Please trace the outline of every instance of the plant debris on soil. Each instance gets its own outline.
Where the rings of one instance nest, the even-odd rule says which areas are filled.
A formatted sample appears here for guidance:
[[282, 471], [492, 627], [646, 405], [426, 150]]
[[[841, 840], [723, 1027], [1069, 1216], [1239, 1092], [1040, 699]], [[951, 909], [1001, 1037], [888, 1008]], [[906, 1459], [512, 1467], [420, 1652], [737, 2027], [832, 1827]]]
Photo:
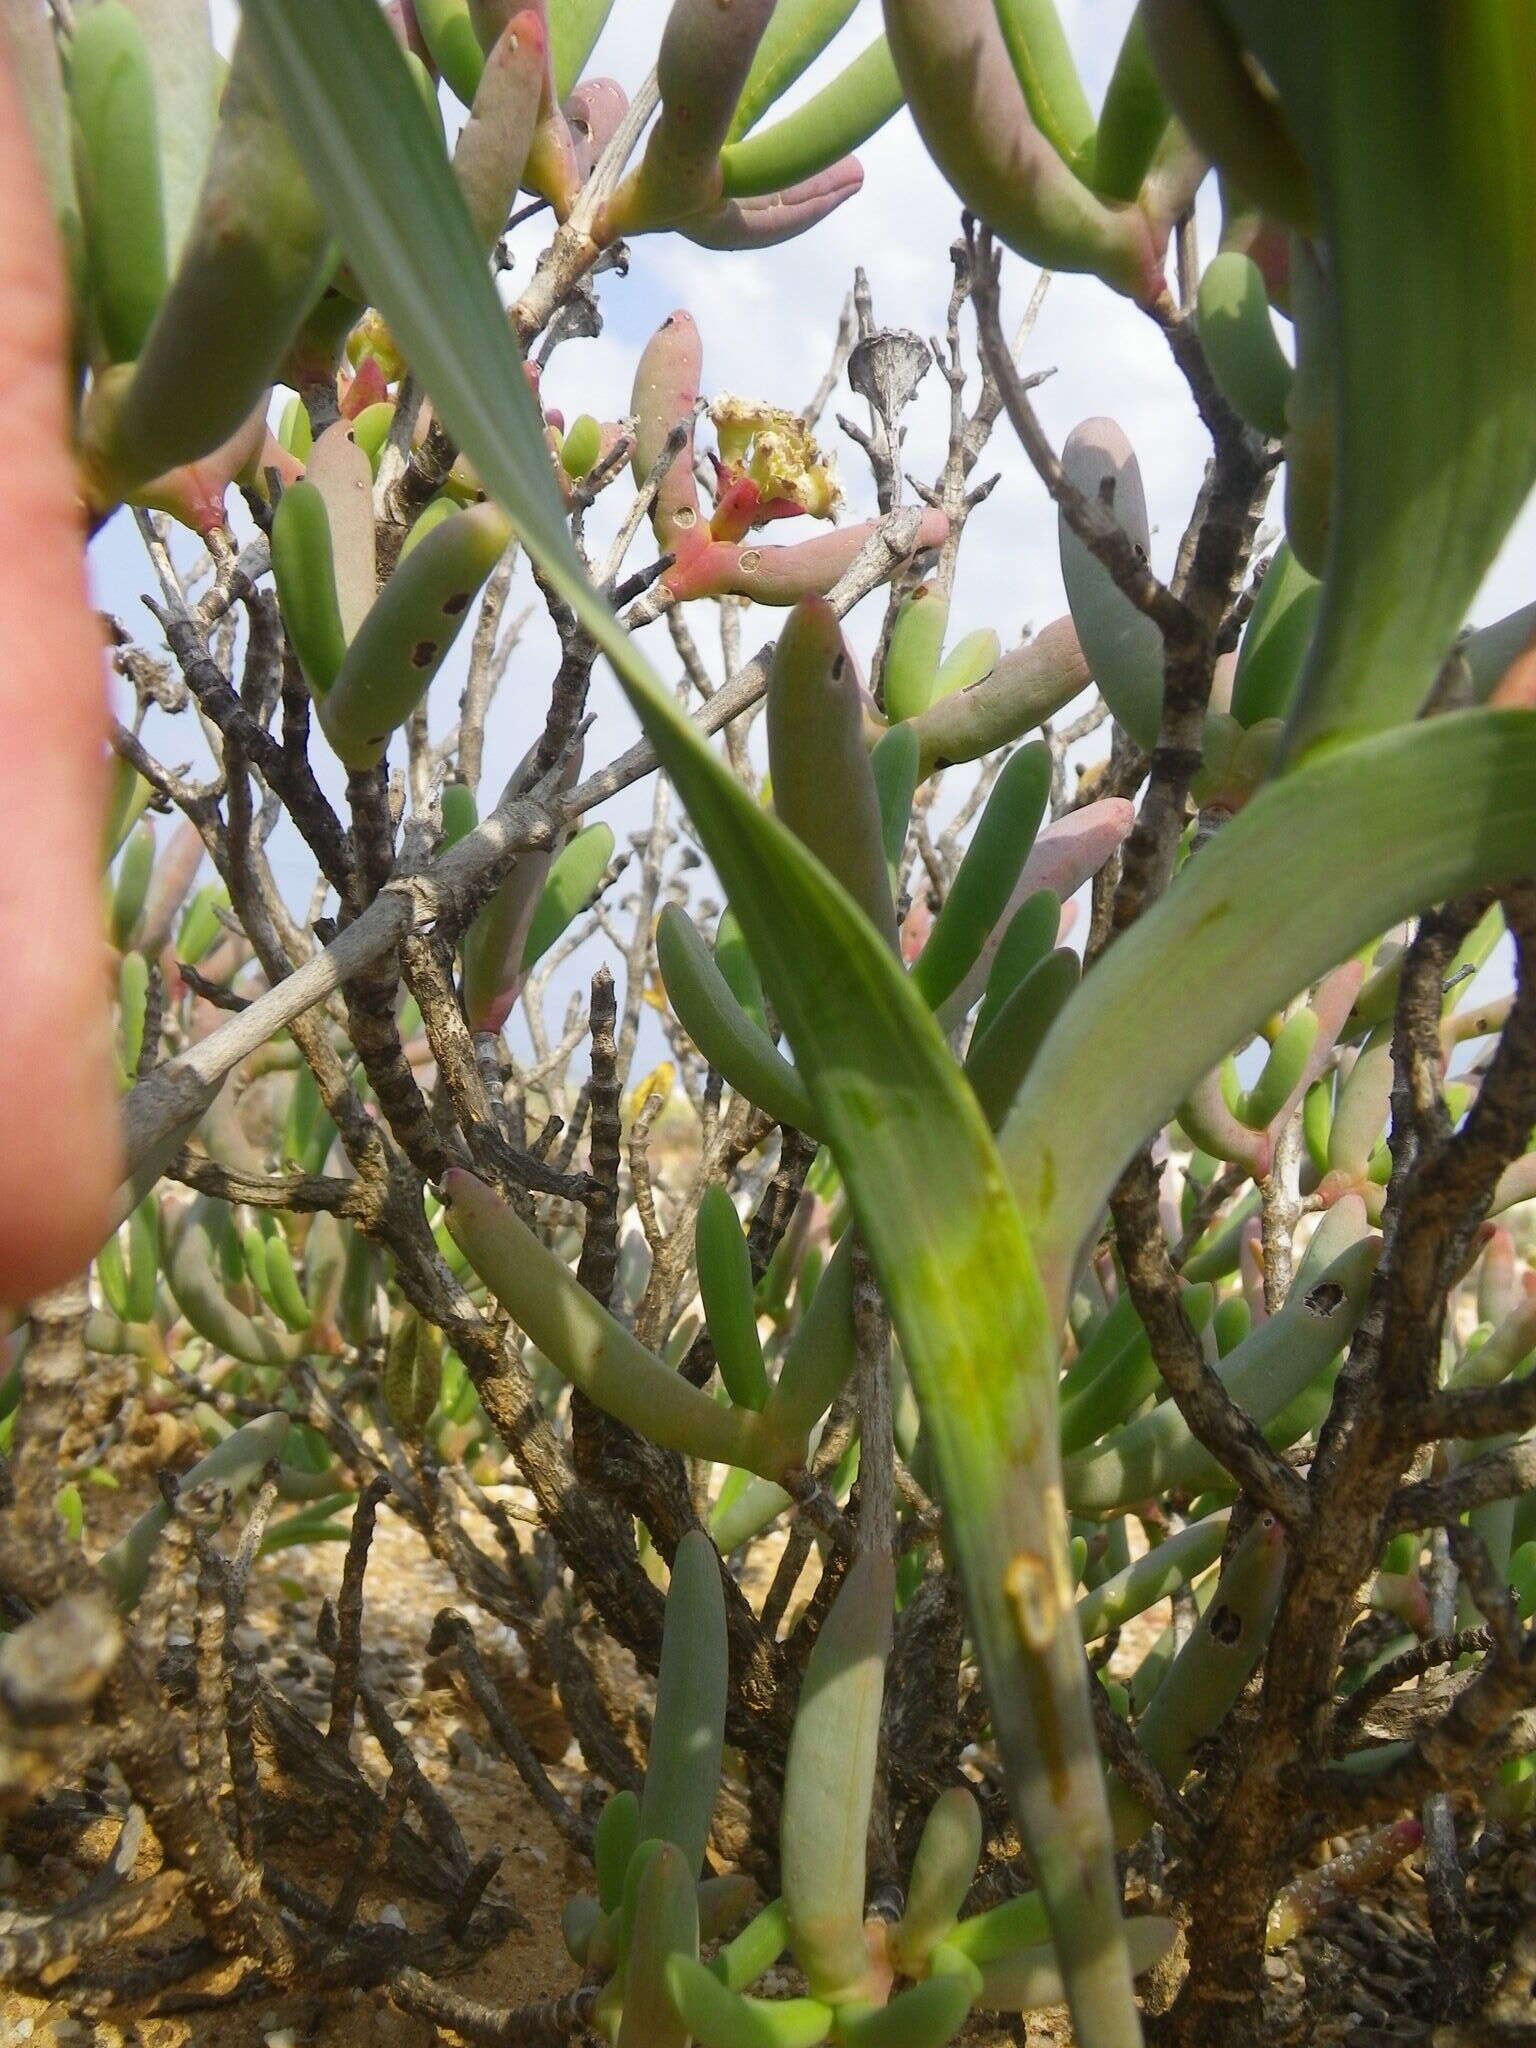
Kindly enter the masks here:
[[[502, 1703], [574, 1810], [593, 1811], [601, 1789], [587, 1775], [554, 1693], [530, 1681], [512, 1631], [477, 1609], [412, 1526], [387, 1511], [379, 1514], [366, 1581], [364, 1672], [454, 1819], [473, 1859], [499, 1851], [502, 1861], [486, 1897], [504, 1911], [506, 1933], [450, 1974], [454, 1994], [498, 2008], [564, 1996], [580, 1979], [560, 1937], [561, 1906], [592, 1883], [591, 1869], [562, 1836], [497, 1746], [452, 1659], [428, 1653], [435, 1619], [447, 1607], [466, 1615]], [[1414, 1857], [1364, 1895], [1340, 1904], [1268, 1961], [1267, 2037], [1275, 2043], [1423, 2044], [1438, 2048], [1536, 2040], [1536, 2025], [1466, 2031], [1434, 2021], [1444, 1964], [1431, 1930], [1422, 1868]], [[339, 2048], [406, 2047], [444, 2038], [430, 2021], [399, 2011], [380, 1987], [251, 1991], [249, 1963], [221, 1962], [189, 1981], [135, 2003], [101, 2000], [71, 1978], [52, 1996], [0, 1992], [0, 2048], [298, 2048], [308, 2042]], [[330, 1699], [332, 1663], [317, 1644], [317, 1618], [338, 1595], [345, 1545], [331, 1543], [279, 1550], [258, 1564], [238, 1641], [293, 1710], [323, 1730]], [[87, 1889], [117, 1845], [127, 1798], [110, 1773], [87, 1774], [67, 1829], [39, 1827], [32, 1811], [8, 1822], [0, 1851], [0, 1949], [26, 1916], [53, 1909]], [[1469, 1804], [1461, 1825], [1468, 1932], [1481, 1976], [1517, 1975], [1536, 1913], [1536, 1826], [1477, 1831]], [[338, 1842], [334, 1821], [297, 1812], [278, 1802], [272, 1847], [286, 1874], [323, 1897], [343, 1882], [359, 1842]], [[131, 1454], [121, 1490], [91, 1493], [88, 1548], [109, 1544], [153, 1496]], [[976, 2048], [1007, 2043], [1067, 2046], [1073, 2035], [1063, 2010], [1002, 2024], [979, 2017], [963, 2037]], [[389, 1873], [363, 1890], [361, 1916], [408, 1925]], [[1126, 1628], [1115, 1662], [1133, 1665], [1168, 1618], [1164, 1605]], [[388, 1781], [388, 1762], [373, 1734], [359, 1728], [352, 1753], [378, 1789]], [[172, 1949], [197, 1931], [184, 1903], [149, 1940], [150, 1952]], [[147, 1878], [158, 1868], [158, 1851], [147, 1831], [130, 1874]], [[637, 1724], [646, 1717], [642, 1682], [629, 1672]], [[1528, 1968], [1521, 2001], [1525, 2019], [1536, 2019]], [[1136, 1875], [1154, 1899], [1157, 1873]]]

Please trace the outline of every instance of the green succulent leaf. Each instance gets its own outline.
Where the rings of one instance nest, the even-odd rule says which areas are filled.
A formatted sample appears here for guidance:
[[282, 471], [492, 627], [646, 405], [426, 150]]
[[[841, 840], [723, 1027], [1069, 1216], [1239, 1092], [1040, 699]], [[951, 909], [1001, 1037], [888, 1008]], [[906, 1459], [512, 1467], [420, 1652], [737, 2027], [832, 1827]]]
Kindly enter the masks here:
[[594, 1836], [594, 1860], [599, 1891], [599, 1905], [606, 1914], [616, 1911], [622, 1902], [625, 1878], [631, 1860], [640, 1840], [639, 1803], [636, 1793], [626, 1789], [614, 1793], [605, 1804], [599, 1817]]
[[[281, 1455], [290, 1427], [290, 1417], [279, 1412], [263, 1416], [233, 1431], [179, 1479], [181, 1491], [189, 1495], [201, 1487], [219, 1482], [232, 1489], [244, 1490]], [[128, 1531], [99, 1561], [98, 1568], [124, 1614], [132, 1611], [143, 1591], [155, 1546], [172, 1513], [165, 1501], [159, 1501], [139, 1518]]]
[[728, 143], [720, 157], [725, 196], [742, 198], [761, 196], [785, 189], [830, 167], [862, 144], [896, 114], [902, 102], [902, 90], [886, 38], [880, 36], [825, 86], [779, 121], [746, 138]]
[[711, 1539], [695, 1529], [685, 1536], [676, 1551], [668, 1594], [653, 1728], [639, 1821], [641, 1839], [664, 1839], [677, 1845], [695, 1875], [701, 1865], [719, 1785], [727, 1690], [726, 1622], [719, 1559]]
[[723, 1185], [716, 1183], [707, 1190], [700, 1204], [695, 1229], [695, 1251], [702, 1302], [722, 1381], [735, 1404], [760, 1412], [766, 1407], [769, 1389], [756, 1324], [756, 1309], [750, 1254], [732, 1198]]
[[[1483, 577], [1536, 478], [1536, 151], [1536, 24], [1522, 0], [1463, 0], [1455, 8], [1392, 0], [1361, 7], [1318, 7], [1309, 0], [1225, 0], [1225, 11], [1278, 91], [1282, 109], [1316, 180], [1337, 320], [1335, 478], [1324, 604], [1288, 733], [1289, 759], [1415, 715]], [[1475, 308], [1475, 338], [1468, 343], [1467, 311]]]
[[889, 1556], [866, 1550], [851, 1564], [814, 1644], [800, 1695], [786, 1763], [781, 1838], [781, 1864], [790, 1943], [813, 1993], [835, 2005], [866, 1996], [871, 1965], [864, 1934], [866, 1846], [878, 1751], [885, 1666], [891, 1643], [893, 1574]]
[[774, 1900], [760, 1911], [735, 1938], [718, 1951], [708, 1967], [728, 1990], [744, 1990], [782, 1957], [788, 1943], [787, 1916], [781, 1900]]
[[728, 141], [734, 142], [747, 133], [837, 34], [854, 11], [858, 0], [780, 0], [760, 41], [728, 130]]
[[968, 1787], [955, 1786], [943, 1793], [928, 1815], [914, 1860], [905, 1913], [892, 1934], [892, 1953], [904, 1974], [917, 1976], [937, 1944], [948, 1939], [975, 1873], [983, 1842], [982, 1812]]
[[550, 10], [549, 35], [557, 98], [564, 100], [581, 78], [593, 49], [614, 6], [614, 0], [559, 0]]
[[1081, 174], [1093, 159], [1095, 124], [1054, 0], [994, 0], [999, 25], [1032, 117], [1064, 162]]
[[811, 1999], [771, 2000], [747, 1997], [724, 1986], [710, 1970], [691, 1957], [677, 1955], [670, 1958], [666, 1970], [668, 1990], [674, 2007], [700, 2048], [814, 2048], [829, 2037], [835, 2016], [832, 2007]]
[[[1511, 710], [1460, 713], [1363, 739], [1302, 764], [1258, 794], [1179, 875], [1163, 899], [1108, 951], [1063, 1010], [1032, 1065], [1000, 1137], [1002, 1154], [1051, 1288], [1064, 1290], [1076, 1253], [1125, 1163], [1208, 1071], [1263, 1020], [1346, 956], [1427, 903], [1515, 878], [1536, 868], [1536, 713]], [[1069, 1128], [1059, 1114], [1066, 1101], [1075, 1105]]]

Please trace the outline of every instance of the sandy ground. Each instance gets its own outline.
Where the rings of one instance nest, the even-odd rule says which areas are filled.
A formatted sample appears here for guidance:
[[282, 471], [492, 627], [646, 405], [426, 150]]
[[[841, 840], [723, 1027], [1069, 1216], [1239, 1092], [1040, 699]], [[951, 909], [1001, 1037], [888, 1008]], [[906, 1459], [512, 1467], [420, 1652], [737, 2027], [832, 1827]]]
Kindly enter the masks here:
[[[559, 1912], [567, 1897], [590, 1884], [590, 1876], [527, 1793], [514, 1768], [493, 1755], [477, 1710], [450, 1689], [423, 1687], [420, 1674], [433, 1617], [446, 1604], [466, 1612], [485, 1645], [494, 1647], [497, 1628], [474, 1610], [410, 1528], [381, 1513], [368, 1578], [369, 1605], [365, 1625], [372, 1674], [378, 1679], [427, 1776], [444, 1791], [473, 1856], [498, 1846], [505, 1854], [495, 1894], [510, 1900], [529, 1923], [452, 1980], [457, 1991], [492, 2004], [517, 2004], [571, 1989], [579, 1976], [560, 1939]], [[408, 2046], [435, 2038], [430, 2025], [398, 2013], [376, 1993], [344, 1992], [323, 2004], [310, 1993], [171, 2019], [88, 2020], [73, 2013], [66, 1987], [54, 2002], [8, 1993], [0, 2001], [0, 2048], [24, 2042], [162, 2048], [218, 2043], [220, 2048], [284, 2048], [311, 2041], [360, 2048], [377, 2041]], [[281, 1551], [263, 1562], [250, 1605], [250, 1624], [262, 1635], [285, 1692], [321, 1718], [321, 1693], [305, 1680], [325, 1667], [313, 1647], [313, 1623], [322, 1595], [334, 1593], [344, 1552], [341, 1545]], [[326, 1848], [284, 1843], [282, 1864], [324, 1894], [341, 1875]], [[530, 1732], [548, 1739], [552, 1716], [542, 1701], [507, 1695]], [[382, 1759], [370, 1736], [358, 1737], [357, 1753], [383, 1783]], [[173, 1921], [157, 1941], [182, 1930]]]
[[[466, 1613], [510, 1709], [573, 1802], [581, 1795], [579, 1758], [553, 1700], [518, 1676], [519, 1662], [507, 1631], [476, 1610], [414, 1532], [384, 1508], [380, 1515], [367, 1581], [368, 1668], [427, 1775], [442, 1791], [474, 1856], [498, 1847], [505, 1858], [491, 1894], [513, 1904], [527, 1924], [452, 1977], [454, 1991], [498, 2007], [556, 1997], [575, 1987], [579, 1974], [560, 1941], [559, 1913], [567, 1898], [590, 1887], [591, 1871], [564, 1843], [509, 1764], [500, 1760], [475, 1704], [423, 1664], [434, 1617], [445, 1604]], [[55, 1999], [0, 1993], [0, 2048], [57, 2043], [77, 2048], [293, 2048], [319, 2042], [334, 2048], [414, 2048], [438, 2038], [429, 2024], [395, 2011], [380, 1993], [343, 1990], [324, 1998], [310, 1991], [162, 2018], [123, 2012], [93, 2019], [64, 1985]], [[1428, 2042], [1429, 2036], [1396, 2010], [1410, 1979], [1432, 1977], [1434, 1956], [1426, 1946], [1422, 1875], [1409, 1865], [1330, 1933], [1324, 1961], [1344, 1988], [1327, 2013], [1305, 2000], [1294, 1951], [1269, 1960], [1277, 2008], [1273, 2042]], [[314, 1647], [315, 1617], [340, 1580], [342, 1545], [283, 1550], [259, 1564], [248, 1622], [266, 1670], [311, 1719], [323, 1721], [328, 1664]], [[81, 1841], [78, 1867], [28, 1867], [0, 1848], [0, 1935], [7, 1907], [34, 1911], [77, 1889], [111, 1845], [116, 1823], [104, 1821]], [[328, 1896], [342, 1875], [333, 1843], [306, 1844], [283, 1842], [276, 1860], [314, 1891]], [[977, 2023], [964, 2037], [975, 2048], [1022, 2042], [1060, 2048], [1071, 2039], [1063, 2014], [1030, 2015], [1026, 2030]], [[1512, 1907], [1536, 1911], [1536, 1853], [1525, 1853], [1487, 1879]], [[110, 1541], [137, 1504], [126, 1492], [92, 1497], [92, 1546]], [[1167, 1617], [1157, 1608], [1135, 1625], [1121, 1654], [1132, 1666]], [[386, 1774], [372, 1737], [359, 1736], [355, 1752], [379, 1785]], [[190, 1915], [148, 1939], [166, 1942], [193, 1932]], [[366, 1896], [362, 1916], [374, 1918], [392, 1894]]]
[[[498, 1847], [505, 1857], [490, 1896], [509, 1900], [528, 1924], [451, 1977], [455, 1992], [492, 2005], [515, 2005], [562, 1995], [580, 1981], [559, 1934], [560, 1909], [572, 1895], [591, 1888], [591, 1873], [528, 1794], [515, 1769], [496, 1754], [477, 1707], [449, 1683], [423, 1684], [424, 1649], [437, 1611], [449, 1604], [465, 1614], [501, 1681], [503, 1697], [572, 1800], [580, 1792], [579, 1754], [572, 1743], [556, 1763], [566, 1731], [553, 1700], [516, 1678], [510, 1635], [473, 1606], [415, 1533], [385, 1508], [380, 1513], [368, 1574], [365, 1625], [369, 1673], [379, 1684], [423, 1769], [445, 1795], [473, 1856]], [[55, 1999], [0, 1992], [0, 2048], [137, 2048], [294, 2048], [314, 2042], [333, 2048], [413, 2048], [439, 2038], [430, 2024], [395, 2010], [380, 1993], [345, 1990], [323, 2000], [310, 1991], [163, 2018], [121, 2011], [105, 2018], [84, 2013], [65, 1985]], [[261, 1562], [247, 1611], [262, 1663], [296, 1703], [323, 1721], [322, 1675], [330, 1668], [312, 1645], [320, 1599], [336, 1592], [345, 1547], [329, 1544], [281, 1551]], [[34, 1910], [79, 1886], [112, 1845], [117, 1823], [105, 1820], [81, 1841], [78, 1868], [28, 1869], [0, 1850], [0, 1906]], [[283, 1867], [324, 1895], [339, 1881], [334, 1850], [289, 1841], [278, 1852]], [[96, 1496], [92, 1543], [109, 1541], [130, 1513], [123, 1495]], [[359, 1734], [354, 1751], [380, 1785], [387, 1774], [373, 1738]], [[194, 1932], [189, 1915], [147, 1939], [157, 1945]], [[968, 2043], [1000, 2044], [1024, 2038], [1014, 2031], [968, 2032]], [[1029, 2039], [1042, 2042], [1063, 2038], [1052, 2028], [1036, 2026]], [[388, 1901], [382, 1894], [365, 1902], [364, 1917]]]

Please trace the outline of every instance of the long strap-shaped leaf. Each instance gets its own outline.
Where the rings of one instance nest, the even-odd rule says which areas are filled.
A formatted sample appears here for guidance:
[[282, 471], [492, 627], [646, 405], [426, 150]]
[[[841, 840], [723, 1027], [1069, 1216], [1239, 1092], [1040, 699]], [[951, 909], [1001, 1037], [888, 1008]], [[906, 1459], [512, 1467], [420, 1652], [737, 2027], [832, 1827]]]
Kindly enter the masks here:
[[1286, 744], [1292, 759], [1319, 745], [1413, 717], [1536, 473], [1536, 0], [1372, 0], [1328, 7], [1315, 0], [1221, 0], [1272, 81], [1318, 187], [1337, 315], [1336, 414], [1338, 425], [1330, 549], [1322, 613]]
[[1370, 938], [1428, 903], [1536, 871], [1536, 712], [1469, 711], [1360, 740], [1301, 767], [1265, 789], [1181, 873], [1165, 897], [1097, 962], [1046, 1038], [1001, 1133], [1003, 1158], [1053, 1300], [1060, 1300], [1078, 1250], [1124, 1164], [1204, 1074], [1265, 1017]]
[[[1129, 2048], [1140, 2041], [1066, 1551], [1052, 1408], [1056, 1347], [1027, 1243], [983, 1118], [933, 1021], [887, 948], [821, 868], [721, 767], [584, 580], [561, 517], [546, 448], [513, 342], [441, 151], [373, 0], [245, 0], [245, 10], [301, 156], [347, 251], [443, 418], [544, 569], [608, 653], [692, 816], [739, 916], [829, 1134], [893, 1311], [938, 1460], [997, 1730], [1021, 1823], [1046, 1897], [1083, 2048]], [[387, 222], [376, 198], [386, 189], [396, 196]]]
[[627, 689], [720, 874], [793, 1048], [883, 1281], [942, 1475], [944, 1497], [1000, 1743], [1071, 1991], [1080, 2040], [1093, 2046], [1139, 2038], [1123, 1948], [1115, 1925], [1118, 1909], [1065, 1546], [1054, 1423], [1055, 1339], [1034, 1263], [981, 1112], [932, 1019], [878, 935], [824, 870], [734, 782], [654, 684], [625, 672]]

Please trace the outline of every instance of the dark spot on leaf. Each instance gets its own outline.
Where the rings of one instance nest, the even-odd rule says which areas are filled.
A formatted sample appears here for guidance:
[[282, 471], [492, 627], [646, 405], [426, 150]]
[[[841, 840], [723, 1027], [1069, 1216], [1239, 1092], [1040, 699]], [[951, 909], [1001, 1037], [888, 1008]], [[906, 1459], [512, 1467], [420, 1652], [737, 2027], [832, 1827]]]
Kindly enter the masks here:
[[1224, 1603], [1213, 1608], [1208, 1619], [1208, 1627], [1213, 1638], [1220, 1644], [1230, 1647], [1238, 1643], [1244, 1631], [1244, 1625], [1240, 1616], [1230, 1607]]
[[450, 617], [457, 617], [464, 612], [470, 601], [470, 592], [454, 592], [443, 604], [441, 608], [444, 615]]
[[1323, 1282], [1308, 1293], [1304, 1299], [1303, 1306], [1311, 1314], [1321, 1317], [1328, 1317], [1336, 1311], [1344, 1299], [1343, 1289], [1335, 1282]]
[[841, 652], [835, 656], [831, 666], [831, 676], [836, 681], [840, 681], [846, 669], [846, 658]]
[[413, 666], [419, 669], [424, 669], [432, 663], [438, 653], [438, 644], [435, 640], [423, 638], [416, 643], [413, 649], [411, 658]]
[[1230, 902], [1223, 901], [1213, 905], [1211, 909], [1204, 913], [1191, 929], [1190, 937], [1198, 936], [1227, 917], [1233, 907]]

